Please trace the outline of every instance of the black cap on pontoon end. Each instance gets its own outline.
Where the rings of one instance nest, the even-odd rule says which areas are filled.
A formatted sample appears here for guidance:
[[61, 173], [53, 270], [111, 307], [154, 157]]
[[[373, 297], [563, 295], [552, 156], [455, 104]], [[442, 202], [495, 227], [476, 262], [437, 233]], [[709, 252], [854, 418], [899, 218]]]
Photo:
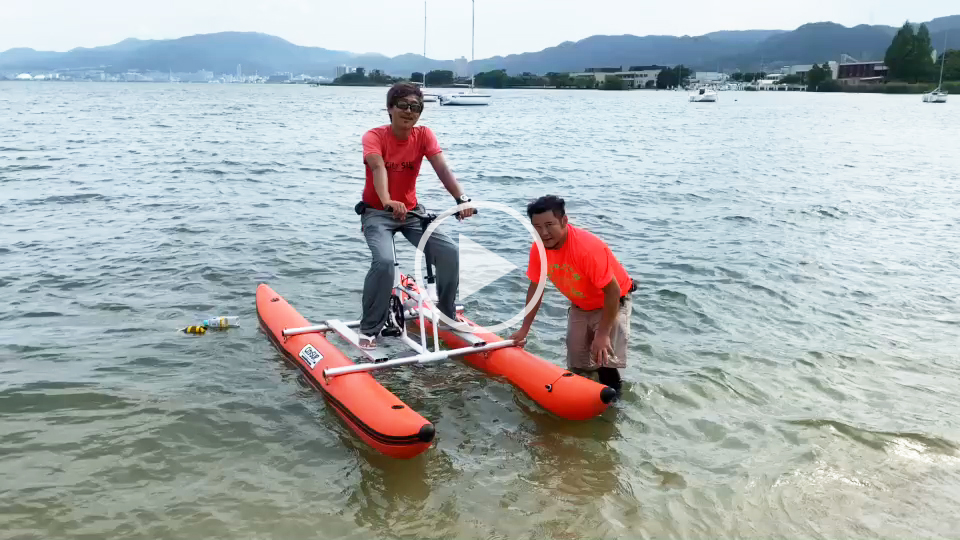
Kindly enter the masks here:
[[432, 441], [435, 435], [435, 429], [433, 425], [428, 423], [421, 427], [418, 433], [418, 439], [423, 442], [428, 442]]
[[616, 391], [613, 387], [605, 386], [601, 391], [600, 397], [601, 401], [605, 404], [609, 404], [616, 396]]

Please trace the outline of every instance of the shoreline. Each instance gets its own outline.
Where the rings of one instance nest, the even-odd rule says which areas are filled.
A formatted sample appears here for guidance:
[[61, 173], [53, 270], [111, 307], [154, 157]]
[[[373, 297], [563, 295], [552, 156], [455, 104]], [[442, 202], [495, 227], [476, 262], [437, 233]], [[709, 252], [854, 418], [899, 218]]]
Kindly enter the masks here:
[[[873, 85], [844, 85], [835, 91], [825, 92], [790, 90], [730, 90], [727, 92], [773, 93], [829, 93], [907, 95], [921, 95], [932, 91], [938, 87], [933, 83], [909, 83], [891, 82]], [[206, 85], [211, 83], [206, 82], [142, 81], [102, 81], [82, 79], [66, 80], [61, 79], [43, 80], [30, 80], [0, 79], [0, 83], [94, 83], [117, 84], [166, 84], [189, 85]], [[520, 86], [499, 88], [475, 86], [478, 90], [490, 91], [495, 90], [566, 90], [620, 92], [658, 92], [662, 91], [671, 92], [679, 91], [674, 89], [636, 88], [609, 90], [596, 88], [537, 86]], [[307, 82], [264, 82], [260, 83], [218, 83], [227, 86], [240, 85], [305, 86], [351, 88], [389, 88], [391, 84], [342, 84]], [[943, 90], [950, 94], [960, 94], [960, 81], [945, 81], [942, 86]], [[463, 90], [463, 86], [444, 85], [427, 87], [427, 90]], [[678, 90], [682, 92], [689, 92], [689, 90]]]

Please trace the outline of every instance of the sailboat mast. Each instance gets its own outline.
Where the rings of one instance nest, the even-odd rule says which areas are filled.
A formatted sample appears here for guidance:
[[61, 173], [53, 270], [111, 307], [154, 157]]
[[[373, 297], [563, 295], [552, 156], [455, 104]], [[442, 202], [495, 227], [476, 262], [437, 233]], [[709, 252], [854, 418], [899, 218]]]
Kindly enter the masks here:
[[475, 88], [474, 87], [474, 80], [473, 63], [475, 58], [474, 47], [475, 21], [475, 0], [472, 0], [472, 20], [471, 43], [471, 63], [470, 67], [471, 77], [471, 89]]
[[948, 31], [945, 31], [944, 42], [944, 47], [941, 59], [941, 65], [940, 80], [938, 85], [938, 89], [942, 88], [942, 82], [945, 62], [946, 58], [947, 50], [947, 37]]
[[427, 65], [426, 51], [427, 19], [427, 2], [428, 1], [424, 0], [424, 37], [423, 54], [425, 65], [423, 75], [423, 87], [426, 88], [426, 71]]

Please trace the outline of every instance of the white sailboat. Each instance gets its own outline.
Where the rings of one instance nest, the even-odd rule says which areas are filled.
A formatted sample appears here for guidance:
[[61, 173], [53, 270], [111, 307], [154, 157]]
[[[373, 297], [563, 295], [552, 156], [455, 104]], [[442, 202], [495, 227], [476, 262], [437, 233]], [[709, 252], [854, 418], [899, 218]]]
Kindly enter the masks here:
[[941, 60], [940, 80], [936, 89], [929, 93], [923, 94], [922, 99], [923, 103], [946, 103], [948, 93], [942, 90], [943, 75], [945, 62], [947, 53], [947, 35], [945, 32], [944, 41], [944, 48]]
[[[427, 87], [426, 80], [427, 69], [424, 69], [423, 74], [423, 80], [421, 86], [421, 90], [424, 90], [423, 95], [423, 102], [436, 102], [439, 95], [425, 92]], [[423, 56], [426, 64], [426, 40], [427, 18], [427, 4], [426, 0], [424, 2], [424, 37]]]
[[473, 20], [471, 38], [471, 63], [470, 67], [471, 73], [471, 82], [468, 90], [453, 94], [444, 94], [440, 95], [440, 105], [489, 105], [492, 96], [489, 94], [475, 92], [473, 70], [472, 64], [474, 60], [474, 44], [475, 22], [475, 0], [472, 0], [472, 14]]

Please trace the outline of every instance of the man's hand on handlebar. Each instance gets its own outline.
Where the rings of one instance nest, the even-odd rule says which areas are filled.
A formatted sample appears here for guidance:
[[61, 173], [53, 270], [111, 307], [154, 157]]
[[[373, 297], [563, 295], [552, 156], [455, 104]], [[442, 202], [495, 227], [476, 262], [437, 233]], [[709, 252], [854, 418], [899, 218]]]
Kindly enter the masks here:
[[406, 205], [401, 202], [393, 200], [388, 200], [383, 205], [385, 210], [392, 212], [394, 218], [398, 220], [405, 220], [408, 211]]
[[[428, 222], [433, 222], [437, 217], [437, 215], [432, 213], [426, 212], [421, 213], [416, 209], [406, 211], [406, 216], [412, 216]], [[458, 220], [464, 219], [463, 212], [470, 211], [466, 216], [467, 217], [478, 214], [478, 209], [471, 207], [460, 212], [453, 214]]]
[[461, 210], [457, 215], [458, 220], [462, 220], [472, 216], [476, 213], [476, 209], [470, 206], [469, 207], [469, 203], [463, 203], [467, 206]]

